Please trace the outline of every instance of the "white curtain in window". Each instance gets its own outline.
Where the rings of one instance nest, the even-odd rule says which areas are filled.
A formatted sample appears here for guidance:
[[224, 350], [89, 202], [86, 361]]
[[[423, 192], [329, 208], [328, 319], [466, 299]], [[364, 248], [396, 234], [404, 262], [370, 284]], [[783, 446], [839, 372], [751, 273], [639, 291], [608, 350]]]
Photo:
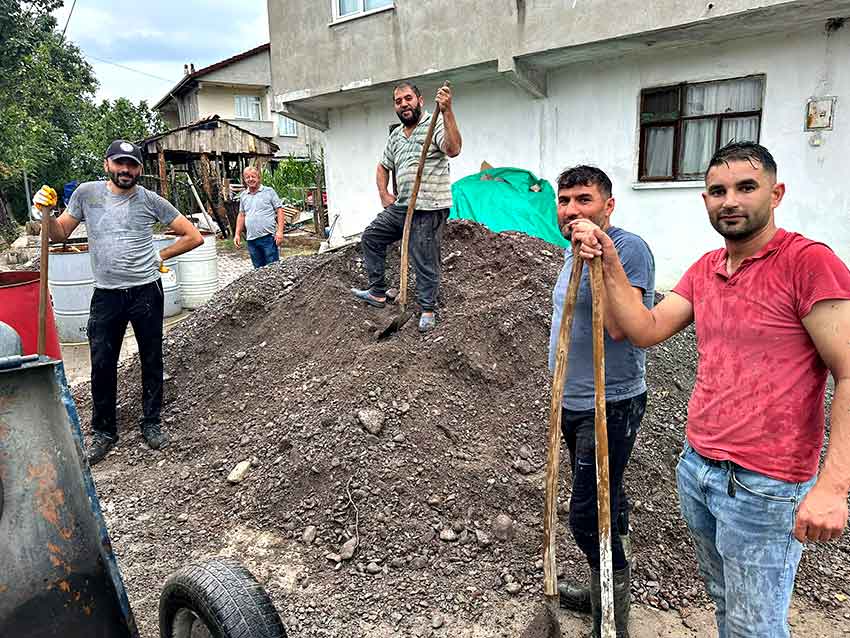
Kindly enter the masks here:
[[684, 122], [683, 129], [683, 136], [679, 170], [680, 174], [700, 174], [704, 172], [715, 149], [717, 125], [717, 119], [693, 120]]
[[731, 142], [741, 142], [748, 141], [757, 142], [759, 133], [759, 118], [755, 116], [740, 118], [729, 118], [723, 120], [721, 130], [721, 145], [725, 145]]
[[297, 136], [296, 122], [282, 115], [278, 115], [278, 132], [280, 136]]
[[646, 177], [672, 177], [672, 167], [674, 132], [673, 127], [653, 127], [646, 129], [646, 152], [645, 163]]
[[364, 0], [364, 10], [367, 11], [375, 9], [392, 5], [393, 0]]
[[235, 105], [236, 117], [239, 118], [255, 120], [261, 120], [261, 111], [260, 98], [256, 96], [235, 96]]
[[711, 83], [690, 85], [686, 87], [686, 97], [685, 112], [686, 116], [752, 111], [761, 109], [762, 103], [762, 78], [744, 78], [742, 79]]
[[360, 0], [337, 0], [338, 2], [339, 15], [342, 16], [348, 15], [360, 11]]

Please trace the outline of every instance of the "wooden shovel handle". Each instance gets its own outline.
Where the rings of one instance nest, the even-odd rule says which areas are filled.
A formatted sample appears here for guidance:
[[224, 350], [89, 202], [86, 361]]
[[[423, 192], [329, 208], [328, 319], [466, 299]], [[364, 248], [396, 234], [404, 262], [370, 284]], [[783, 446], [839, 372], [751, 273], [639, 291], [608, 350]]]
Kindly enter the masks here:
[[48, 217], [52, 212], [46, 208], [40, 208], [42, 215], [41, 223], [40, 272], [39, 302], [38, 313], [37, 354], [40, 356], [46, 356], [46, 317], [49, 300], [48, 287], [49, 245], [49, 221]]
[[[408, 204], [403, 231], [402, 241], [401, 272], [400, 291], [399, 296], [400, 314], [404, 313], [407, 300], [408, 282], [408, 269], [409, 251], [408, 247], [410, 228], [424, 170], [424, 166], [433, 137], [433, 135], [440, 112], [438, 103], [435, 103], [435, 108], [430, 120], [420, 156], [413, 188]], [[451, 82], [445, 81], [442, 87], [449, 87]]]
[[611, 541], [611, 520], [609, 466], [605, 382], [604, 339], [604, 313], [603, 276], [601, 258], [596, 256], [590, 263], [590, 278], [592, 298], [592, 316], [595, 404], [595, 438], [598, 527], [600, 556], [601, 605], [602, 611], [601, 637], [606, 638], [615, 636], [613, 589], [613, 575]]
[[573, 261], [570, 279], [563, 308], [555, 358], [555, 367], [552, 384], [547, 441], [547, 454], [545, 484], [543, 564], [544, 572], [544, 595], [548, 598], [557, 597], [556, 536], [557, 522], [557, 503], [562, 406], [573, 320], [584, 260], [579, 257], [577, 245], [573, 250]]

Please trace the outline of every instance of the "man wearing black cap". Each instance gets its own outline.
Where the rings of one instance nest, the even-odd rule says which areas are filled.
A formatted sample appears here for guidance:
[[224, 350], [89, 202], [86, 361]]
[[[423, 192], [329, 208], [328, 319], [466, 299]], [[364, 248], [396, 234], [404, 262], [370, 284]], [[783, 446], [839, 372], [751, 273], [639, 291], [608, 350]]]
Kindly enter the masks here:
[[[109, 180], [83, 183], [75, 191], [62, 215], [56, 218], [46, 213], [50, 240], [65, 241], [81, 221], [86, 223], [89, 253], [95, 282], [88, 323], [88, 334], [91, 358], [92, 423], [93, 436], [87, 452], [91, 466], [102, 460], [118, 440], [116, 417], [117, 366], [121, 345], [128, 323], [133, 327], [142, 367], [143, 405], [141, 432], [147, 444], [153, 449], [162, 448], [168, 440], [161, 430], [160, 417], [163, 389], [162, 329], [163, 293], [159, 269], [161, 262], [186, 252], [204, 243], [199, 231], [165, 199], [137, 184], [143, 166], [141, 150], [135, 144], [116, 139], [107, 150], [103, 166]], [[152, 239], [154, 223], [166, 224], [178, 237], [178, 241], [156, 253]], [[55, 196], [48, 187], [44, 187], [34, 196], [34, 202], [45, 210], [55, 206]]]

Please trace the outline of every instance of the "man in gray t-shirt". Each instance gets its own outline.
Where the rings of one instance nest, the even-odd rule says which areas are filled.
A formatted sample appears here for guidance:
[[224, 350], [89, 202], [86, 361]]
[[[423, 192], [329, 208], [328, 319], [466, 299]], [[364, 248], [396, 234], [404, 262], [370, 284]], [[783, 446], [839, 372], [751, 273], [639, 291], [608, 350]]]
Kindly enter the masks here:
[[256, 167], [248, 167], [243, 172], [243, 178], [246, 188], [240, 196], [240, 208], [237, 220], [234, 242], [237, 248], [241, 245], [241, 232], [246, 229], [248, 250], [254, 267], [259, 268], [279, 260], [279, 247], [283, 241], [284, 223], [284, 213], [281, 200], [275, 190], [261, 184], [260, 172]]
[[[576, 543], [585, 555], [591, 570], [590, 589], [564, 579], [559, 586], [561, 605], [575, 610], [593, 612], [595, 635], [599, 635], [600, 609], [600, 570], [595, 459], [595, 400], [592, 331], [592, 304], [588, 268], [583, 268], [575, 307], [562, 412], [562, 432], [569, 451], [572, 473], [572, 485], [569, 522]], [[624, 483], [624, 473], [634, 445], [646, 405], [645, 352], [627, 341], [609, 312], [605, 315], [605, 389], [609, 452], [609, 470], [612, 522], [612, 551], [617, 635], [626, 635], [629, 612], [630, 580], [628, 503]], [[558, 219], [565, 237], [570, 237], [570, 221], [588, 218], [609, 234], [617, 248], [635, 295], [650, 309], [654, 301], [654, 259], [648, 246], [640, 237], [610, 224], [610, 216], [614, 209], [611, 180], [599, 168], [579, 165], [563, 172], [558, 180]], [[573, 262], [572, 250], [567, 248], [565, 263], [553, 292], [553, 311], [550, 338], [549, 365], [553, 371], [562, 315]]]
[[[143, 438], [152, 449], [159, 449], [168, 442], [161, 430], [160, 417], [163, 389], [162, 337], [163, 293], [159, 272], [163, 261], [184, 253], [204, 242], [199, 231], [164, 198], [136, 184], [142, 171], [142, 154], [138, 146], [123, 140], [115, 140], [107, 150], [104, 166], [109, 181], [84, 183], [76, 189], [66, 209], [58, 219], [45, 213], [51, 241], [65, 241], [81, 221], [85, 223], [88, 236], [88, 248], [95, 280], [87, 329], [91, 358], [92, 424], [93, 436], [88, 449], [88, 459], [91, 466], [102, 460], [118, 440], [116, 415], [117, 375], [118, 356], [128, 323], [132, 325], [138, 346], [142, 372], [142, 390], [143, 413], [141, 428]], [[166, 225], [178, 236], [177, 242], [156, 253], [151, 232], [155, 223]], [[48, 211], [56, 202], [48, 196], [49, 187], [43, 187], [33, 199], [37, 206]]]

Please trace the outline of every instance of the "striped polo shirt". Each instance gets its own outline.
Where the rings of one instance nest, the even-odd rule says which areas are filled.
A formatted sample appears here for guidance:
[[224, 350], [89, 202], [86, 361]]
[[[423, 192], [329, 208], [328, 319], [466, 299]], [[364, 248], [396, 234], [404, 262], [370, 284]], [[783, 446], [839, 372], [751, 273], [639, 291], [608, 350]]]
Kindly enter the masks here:
[[[426, 111], [422, 115], [419, 123], [408, 138], [404, 133], [404, 126], [399, 126], [390, 133], [381, 163], [386, 169], [395, 171], [398, 190], [396, 204], [400, 206], [407, 206], [414, 184], [420, 156], [432, 115]], [[448, 157], [445, 152], [445, 139], [442, 114], [436, 124], [432, 140], [426, 159], [421, 183], [416, 202], [416, 210], [434, 210], [451, 208], [452, 204], [451, 183]]]

